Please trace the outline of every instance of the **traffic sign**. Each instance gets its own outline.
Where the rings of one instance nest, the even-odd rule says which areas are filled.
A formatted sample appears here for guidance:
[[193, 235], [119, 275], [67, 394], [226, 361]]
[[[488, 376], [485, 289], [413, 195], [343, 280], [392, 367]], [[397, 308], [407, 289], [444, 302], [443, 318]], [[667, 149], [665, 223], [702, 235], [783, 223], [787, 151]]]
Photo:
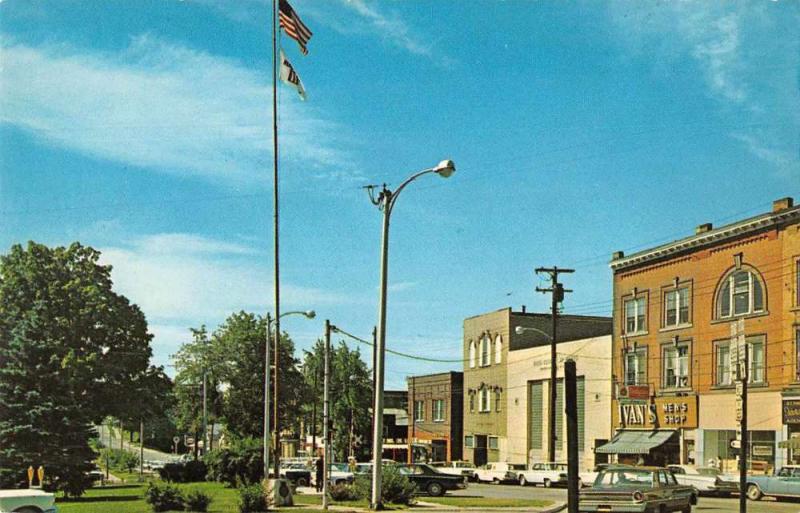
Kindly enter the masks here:
[[174, 444], [178, 444], [180, 441], [180, 437], [178, 436], [174, 436], [173, 439], [172, 438]]
[[731, 448], [738, 449], [742, 448], [741, 447], [741, 440], [735, 439], [737, 440], [732, 440], [730, 443]]

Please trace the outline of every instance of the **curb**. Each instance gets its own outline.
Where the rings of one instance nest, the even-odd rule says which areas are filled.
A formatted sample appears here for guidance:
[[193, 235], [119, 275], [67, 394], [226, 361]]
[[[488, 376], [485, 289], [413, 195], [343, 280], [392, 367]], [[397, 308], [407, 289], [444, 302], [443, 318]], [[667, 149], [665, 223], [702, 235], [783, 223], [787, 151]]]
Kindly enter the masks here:
[[[422, 507], [430, 511], [441, 512], [472, 512], [479, 511], [510, 512], [555, 513], [565, 510], [567, 506], [566, 502], [556, 502], [551, 506], [543, 509], [527, 507], [500, 507], [490, 508], [477, 506], [475, 507], [459, 507], [443, 505], [421, 501], [417, 501], [417, 505]], [[414, 508], [410, 508], [412, 511]]]

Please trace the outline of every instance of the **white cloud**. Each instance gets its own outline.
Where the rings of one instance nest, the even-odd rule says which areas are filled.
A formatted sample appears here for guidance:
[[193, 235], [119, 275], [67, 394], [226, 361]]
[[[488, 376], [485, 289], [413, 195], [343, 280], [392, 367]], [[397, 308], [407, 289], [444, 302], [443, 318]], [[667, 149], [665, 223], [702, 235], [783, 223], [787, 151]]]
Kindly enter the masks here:
[[[5, 43], [2, 47], [2, 74], [0, 78], [0, 121], [28, 130], [53, 145], [124, 164], [166, 172], [197, 175], [231, 184], [252, 183], [272, 158], [269, 70], [250, 69], [235, 61], [145, 36], [138, 36], [125, 51], [114, 54], [91, 53], [61, 46], [32, 47]], [[349, 169], [351, 158], [340, 147], [342, 128], [328, 121], [309, 103], [301, 105], [289, 94], [281, 104], [282, 157], [315, 169]]]
[[[239, 309], [265, 313], [272, 303], [272, 288], [271, 271], [263, 262], [253, 256], [253, 251], [245, 246], [188, 234], [158, 234], [135, 239], [122, 246], [101, 248], [103, 263], [113, 265], [112, 276], [115, 289], [140, 306], [150, 320], [160, 324], [173, 325], [180, 321], [196, 325], [204, 323], [213, 325]], [[282, 301], [285, 307], [305, 308], [347, 302], [344, 295], [315, 288], [287, 283], [281, 283]]]
[[384, 38], [396, 46], [416, 55], [430, 56], [432, 52], [431, 47], [413, 34], [406, 22], [397, 14], [380, 10], [375, 2], [370, 2], [363, 0], [344, 0], [344, 5], [350, 8], [365, 21], [369, 31]]

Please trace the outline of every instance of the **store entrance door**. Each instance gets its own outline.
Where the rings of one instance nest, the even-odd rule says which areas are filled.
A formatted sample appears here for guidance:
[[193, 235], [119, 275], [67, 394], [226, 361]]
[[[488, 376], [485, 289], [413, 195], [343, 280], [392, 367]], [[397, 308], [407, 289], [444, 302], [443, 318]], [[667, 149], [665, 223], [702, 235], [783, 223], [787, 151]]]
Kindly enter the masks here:
[[487, 455], [487, 435], [475, 435], [474, 462], [475, 466], [481, 466], [487, 463], [488, 458]]

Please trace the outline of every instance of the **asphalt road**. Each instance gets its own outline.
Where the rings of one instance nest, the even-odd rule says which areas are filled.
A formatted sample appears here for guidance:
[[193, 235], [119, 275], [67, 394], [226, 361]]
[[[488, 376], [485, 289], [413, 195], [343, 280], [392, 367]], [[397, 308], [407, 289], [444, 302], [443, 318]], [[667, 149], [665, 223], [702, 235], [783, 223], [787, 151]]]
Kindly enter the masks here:
[[[466, 496], [470, 495], [497, 498], [519, 498], [552, 500], [565, 503], [567, 494], [565, 489], [555, 488], [548, 489], [540, 487], [522, 487], [518, 485], [498, 485], [470, 483], [467, 489], [449, 493], [453, 495]], [[724, 498], [700, 497], [698, 503], [692, 510], [698, 513], [738, 513], [739, 497]], [[759, 501], [748, 501], [746, 510], [750, 513], [781, 513], [785, 512], [800, 513], [800, 501], [776, 501], [772, 499], [763, 499]]]
[[[173, 455], [149, 448], [144, 448], [144, 459], [147, 461], [155, 461], [168, 462], [174, 459]], [[108, 446], [109, 434], [108, 427], [103, 424], [98, 427], [98, 439], [101, 446]], [[119, 430], [115, 428], [111, 430], [111, 444], [113, 448], [120, 448]], [[138, 456], [140, 451], [138, 444], [130, 444], [127, 440], [123, 440], [123, 448], [128, 451], [134, 453]]]

